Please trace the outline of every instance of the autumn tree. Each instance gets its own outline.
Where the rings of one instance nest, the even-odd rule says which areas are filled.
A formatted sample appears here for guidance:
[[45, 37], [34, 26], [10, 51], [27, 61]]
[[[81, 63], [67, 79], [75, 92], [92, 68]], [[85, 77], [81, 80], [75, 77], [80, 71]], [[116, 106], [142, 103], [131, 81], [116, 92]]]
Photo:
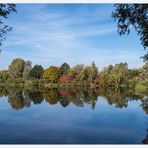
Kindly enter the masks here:
[[74, 67], [69, 69], [68, 72], [68, 76], [69, 76], [74, 79], [75, 83], [76, 82], [82, 81], [84, 76], [83, 77], [84, 71], [84, 65], [83, 64], [79, 64], [75, 66]]
[[74, 79], [70, 76], [66, 75], [62, 75], [59, 79], [59, 82], [62, 83], [71, 83], [73, 80]]
[[9, 72], [12, 78], [21, 78], [23, 75], [24, 68], [25, 62], [23, 59], [17, 58], [16, 59], [15, 58], [9, 66]]
[[75, 66], [74, 67], [69, 69], [67, 73], [68, 75], [69, 76], [74, 79], [75, 82], [83, 82], [81, 83], [86, 82], [93, 82], [97, 77], [98, 71], [97, 67], [96, 67], [94, 62], [90, 65], [92, 66], [84, 66], [83, 64], [79, 64]]
[[43, 79], [47, 82], [51, 82], [56, 83], [60, 77], [61, 75], [61, 73], [58, 67], [52, 66], [48, 67], [50, 68], [45, 69], [43, 75]]

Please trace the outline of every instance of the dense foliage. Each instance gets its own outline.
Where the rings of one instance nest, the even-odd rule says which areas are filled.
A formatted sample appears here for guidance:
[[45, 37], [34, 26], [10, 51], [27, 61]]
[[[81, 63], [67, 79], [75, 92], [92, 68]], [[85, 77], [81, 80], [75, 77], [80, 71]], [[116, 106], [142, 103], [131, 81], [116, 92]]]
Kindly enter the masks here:
[[62, 83], [71, 83], [73, 80], [74, 79], [70, 76], [66, 75], [62, 75], [59, 79], [59, 82]]
[[92, 83], [96, 80], [98, 72], [97, 66], [96, 68], [94, 61], [91, 65], [92, 66], [85, 66], [81, 64], [77, 65], [72, 68], [69, 69], [67, 73], [68, 75], [69, 76], [73, 78], [74, 82], [85, 82], [83, 81], [88, 82], [92, 82]]
[[23, 74], [25, 62], [23, 59], [17, 58], [15, 59], [14, 59], [9, 67], [9, 71], [12, 78], [19, 78], [23, 77]]
[[50, 66], [49, 68], [45, 69], [45, 70], [43, 74], [43, 79], [47, 82], [51, 82], [56, 83], [58, 80], [61, 74], [59, 68], [54, 66]]
[[[95, 87], [101, 86], [110, 87], [129, 87], [134, 88], [139, 91], [146, 91], [148, 88], [148, 62], [145, 62], [143, 66], [139, 68], [135, 69], [129, 69], [127, 63], [121, 63], [113, 65], [110, 65], [106, 67], [99, 71], [94, 62], [93, 61], [91, 65], [84, 66], [86, 65], [80, 64], [79, 64], [73, 67], [71, 67], [66, 63], [62, 64], [60, 67], [52, 66], [51, 66], [44, 70], [44, 68], [40, 65], [35, 65], [32, 69], [31, 62], [32, 61], [24, 61], [23, 59], [17, 58], [15, 59], [14, 59], [10, 65], [8, 70], [4, 70], [0, 71], [0, 83], [9, 82], [21, 83], [25, 83], [25, 81], [28, 86], [30, 83], [34, 86], [41, 86], [45, 84], [48, 84], [45, 86], [50, 87], [56, 87], [60, 85], [68, 85], [66, 86], [75, 85], [79, 85]], [[56, 82], [56, 85], [52, 85], [55, 84]]]
[[126, 82], [128, 74], [128, 70], [127, 63], [121, 63], [119, 64], [115, 64], [115, 66], [110, 65], [107, 67], [106, 67], [100, 72], [99, 79], [100, 84], [105, 85], [114, 85], [116, 86], [124, 83], [125, 82]]
[[35, 65], [30, 71], [30, 75], [29, 73], [30, 76], [28, 77], [33, 78], [39, 79], [42, 78], [43, 73], [44, 69], [41, 65]]

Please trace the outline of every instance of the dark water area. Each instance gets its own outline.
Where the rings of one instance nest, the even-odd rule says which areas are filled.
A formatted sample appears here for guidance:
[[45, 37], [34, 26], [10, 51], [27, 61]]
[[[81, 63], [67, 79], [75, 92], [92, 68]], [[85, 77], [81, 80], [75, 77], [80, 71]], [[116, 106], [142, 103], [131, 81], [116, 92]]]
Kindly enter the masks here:
[[99, 88], [95, 89], [85, 88], [74, 88], [76, 89], [67, 88], [53, 89], [9, 88], [0, 87], [0, 144], [139, 144], [148, 143], [148, 94], [138, 94], [130, 90], [112, 89]]

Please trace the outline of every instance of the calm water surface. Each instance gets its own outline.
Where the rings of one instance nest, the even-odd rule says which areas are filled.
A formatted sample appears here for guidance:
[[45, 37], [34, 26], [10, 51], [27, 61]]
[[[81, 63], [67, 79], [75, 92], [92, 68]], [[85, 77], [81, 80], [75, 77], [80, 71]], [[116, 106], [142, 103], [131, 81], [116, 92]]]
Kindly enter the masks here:
[[3, 144], [133, 144], [146, 143], [148, 139], [148, 99], [147, 94], [137, 94], [131, 91], [115, 89], [84, 89], [58, 89], [54, 90], [24, 89], [12, 89], [0, 88], [0, 143]]

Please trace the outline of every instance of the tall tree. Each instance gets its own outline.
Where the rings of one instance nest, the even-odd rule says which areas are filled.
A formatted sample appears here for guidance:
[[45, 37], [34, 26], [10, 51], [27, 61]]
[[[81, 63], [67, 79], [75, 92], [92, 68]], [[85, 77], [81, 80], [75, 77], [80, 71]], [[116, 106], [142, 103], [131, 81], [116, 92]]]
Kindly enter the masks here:
[[16, 12], [16, 5], [14, 4], [0, 4], [0, 47], [2, 45], [4, 38], [5, 34], [8, 34], [6, 33], [12, 30], [12, 27], [8, 26], [9, 25], [4, 24], [4, 20], [8, 18], [8, 17], [12, 12]]
[[[145, 50], [148, 46], [148, 4], [115, 4], [115, 10], [116, 11], [112, 12], [112, 16], [116, 21], [117, 19], [117, 25], [119, 34], [122, 35], [126, 33], [129, 34], [131, 26], [134, 27], [137, 32], [137, 33], [140, 37], [141, 42]], [[147, 61], [148, 59], [148, 51], [143, 57], [144, 61]]]
[[94, 62], [92, 62], [90, 70], [89, 78], [92, 82], [93, 81], [96, 79], [98, 72], [98, 70]]
[[15, 59], [14, 59], [9, 67], [9, 72], [12, 78], [21, 78], [23, 75], [24, 68], [25, 62], [23, 59], [17, 58]]
[[42, 77], [44, 69], [41, 65], [35, 65], [30, 71], [30, 76], [29, 74], [30, 78], [34, 78], [39, 79]]
[[112, 84], [116, 85], [116, 86], [121, 84], [125, 82], [127, 78], [128, 71], [128, 67], [127, 63], [122, 63], [118, 64], [115, 64], [115, 65], [112, 70], [110, 76], [109, 74], [109, 79]]
[[60, 67], [61, 74], [67, 74], [68, 69], [70, 68], [69, 64], [65, 63], [63, 63]]
[[24, 65], [23, 78], [28, 79], [30, 74], [31, 68], [32, 70], [31, 61], [26, 61]]

